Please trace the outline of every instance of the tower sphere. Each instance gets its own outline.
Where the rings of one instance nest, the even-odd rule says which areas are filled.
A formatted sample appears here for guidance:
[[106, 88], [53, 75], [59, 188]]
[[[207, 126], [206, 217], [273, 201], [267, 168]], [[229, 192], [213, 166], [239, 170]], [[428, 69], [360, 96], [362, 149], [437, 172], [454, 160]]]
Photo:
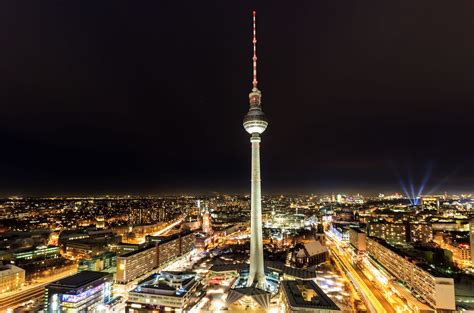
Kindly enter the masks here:
[[253, 88], [251, 93], [249, 94], [250, 102], [250, 108], [243, 121], [243, 125], [246, 131], [250, 134], [261, 134], [267, 129], [268, 123], [264, 113], [263, 112], [261, 106], [261, 92], [257, 88]]
[[245, 115], [243, 125], [246, 131], [250, 134], [262, 134], [266, 129], [268, 125], [268, 123], [263, 112], [259, 110], [260, 111], [254, 110], [255, 111], [250, 110], [246, 116]]

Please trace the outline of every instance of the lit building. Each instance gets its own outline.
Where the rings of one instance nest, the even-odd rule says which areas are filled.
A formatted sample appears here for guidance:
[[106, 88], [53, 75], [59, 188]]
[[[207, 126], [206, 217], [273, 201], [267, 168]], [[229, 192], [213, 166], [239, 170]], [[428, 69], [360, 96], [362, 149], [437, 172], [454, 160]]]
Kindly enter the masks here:
[[196, 237], [195, 244], [196, 248], [205, 249], [209, 246], [208, 245], [212, 242], [212, 237], [207, 234], [202, 232], [198, 232], [197, 234], [196, 232]]
[[42, 245], [35, 248], [16, 252], [12, 253], [11, 262], [14, 264], [22, 264], [31, 262], [40, 259], [58, 258], [60, 255], [60, 248], [55, 246], [46, 246]]
[[0, 293], [2, 293], [14, 290], [20, 288], [25, 281], [25, 271], [21, 268], [11, 264], [0, 266]]
[[409, 225], [409, 242], [414, 242], [427, 243], [433, 240], [433, 233], [431, 225], [430, 225], [426, 223], [421, 223], [411, 222]]
[[[266, 261], [265, 264], [266, 272], [269, 273], [267, 280], [272, 279], [280, 280], [281, 278], [284, 280], [293, 280], [297, 279], [304, 280], [314, 280], [316, 277], [316, 272], [314, 271], [302, 268], [298, 268], [287, 266], [281, 262], [275, 261]], [[240, 276], [244, 272], [248, 272], [249, 264], [236, 263], [238, 264], [214, 264], [209, 270], [208, 277], [233, 278]], [[240, 296], [237, 293], [236, 296]]]
[[288, 229], [299, 229], [304, 227], [306, 219], [304, 214], [282, 213], [277, 213], [272, 216], [267, 222], [265, 226], [269, 228], [275, 228], [283, 230]]
[[400, 251], [379, 238], [367, 238], [367, 251], [370, 256], [375, 259], [389, 272], [395, 277], [405, 283], [411, 289], [421, 296], [430, 305], [437, 310], [456, 310], [454, 288], [454, 279], [445, 277], [428, 264], [416, 264], [413, 262]]
[[282, 281], [281, 286], [282, 286], [281, 299], [284, 306], [284, 313], [325, 313], [342, 312], [339, 308], [323, 291], [314, 281], [308, 280], [298, 280], [294, 281]]
[[438, 197], [430, 196], [425, 196], [421, 197], [421, 204], [423, 207], [430, 208], [434, 209], [439, 210], [440, 202]]
[[463, 218], [464, 219], [445, 219], [432, 221], [431, 225], [434, 232], [435, 231], [464, 231], [468, 232], [470, 229], [470, 224], [468, 220]]
[[105, 217], [102, 215], [98, 215], [100, 216], [96, 216], [96, 228], [103, 229], [105, 228]]
[[206, 294], [200, 287], [201, 287], [194, 272], [182, 272], [164, 271], [159, 274], [153, 274], [142, 282], [134, 289], [130, 291], [125, 312], [135, 313], [156, 312], [186, 312]]
[[360, 254], [363, 254], [366, 250], [366, 235], [360, 228], [356, 227], [350, 227], [349, 230], [349, 241], [351, 245], [355, 247]]
[[180, 252], [179, 256], [186, 254], [190, 252], [194, 249], [195, 245], [195, 235], [193, 232], [189, 231], [185, 231], [179, 234], [180, 242]]
[[202, 230], [204, 233], [208, 233], [208, 234], [212, 232], [211, 221], [211, 215], [208, 210], [206, 210], [203, 215], [202, 220], [203, 218], [202, 226]]
[[406, 223], [390, 223], [385, 221], [383, 222], [372, 222], [368, 224], [367, 228], [367, 232], [368, 236], [373, 237], [381, 238], [390, 243], [403, 244], [413, 242], [419, 242], [426, 243], [432, 240], [432, 230], [431, 225], [424, 223], [404, 222]]
[[472, 252], [468, 244], [462, 243], [458, 244], [447, 244], [441, 247], [453, 252], [453, 261], [458, 267], [463, 268], [470, 267], [472, 263], [471, 262], [471, 254]]
[[173, 260], [180, 255], [180, 245], [179, 236], [170, 236], [161, 240], [157, 245], [157, 250], [158, 254], [157, 256], [159, 265], [163, 265]]
[[92, 239], [81, 239], [77, 240], [66, 242], [65, 257], [74, 259], [89, 258], [99, 255], [103, 253], [107, 250], [106, 245], [102, 242], [96, 241]]
[[111, 246], [115, 252], [119, 255], [125, 254], [130, 252], [135, 251], [142, 248], [146, 246], [146, 243], [142, 244], [134, 244], [121, 242], [115, 245]]
[[471, 251], [469, 243], [453, 241], [450, 237], [441, 232], [435, 234], [433, 241], [438, 244], [442, 248], [448, 250], [452, 253], [452, 258], [455, 265], [460, 268], [466, 268], [471, 267]]
[[117, 262], [116, 282], [118, 283], [125, 284], [146, 273], [156, 268], [158, 264], [157, 263], [157, 251], [156, 246], [149, 246], [144, 248], [133, 251], [117, 257]]
[[381, 238], [388, 242], [393, 243], [407, 243], [407, 236], [408, 238], [407, 230], [408, 232], [406, 223], [390, 223], [383, 221], [385, 222], [372, 222], [367, 225], [367, 230], [368, 236], [373, 237]]
[[297, 244], [294, 248], [289, 251], [291, 264], [298, 267], [316, 265], [326, 262], [329, 258], [329, 252], [327, 247], [323, 246], [320, 241], [311, 241], [303, 244]]
[[195, 245], [196, 239], [195, 233], [189, 230], [188, 230], [178, 233], [168, 236], [147, 236], [147, 241], [151, 244], [155, 244], [157, 249], [157, 263], [159, 266], [163, 266], [169, 262], [173, 261], [176, 258], [190, 252], [194, 249]]
[[46, 286], [45, 291], [45, 302], [44, 307], [46, 312], [50, 313], [69, 312], [67, 313], [94, 312], [99, 307], [108, 303], [112, 300], [111, 295], [113, 280], [112, 274], [102, 272], [84, 271], [74, 275], [58, 280]]
[[79, 272], [88, 270], [89, 271], [102, 271], [116, 266], [116, 254], [111, 252], [107, 252], [98, 256], [93, 257], [90, 259], [83, 259], [79, 261], [78, 266], [78, 270]]
[[470, 220], [469, 225], [470, 238], [470, 242], [471, 260], [471, 265], [474, 266], [474, 220]]
[[349, 227], [348, 227], [345, 225], [333, 223], [331, 223], [330, 228], [331, 233], [333, 233], [339, 240], [344, 241], [349, 241]]

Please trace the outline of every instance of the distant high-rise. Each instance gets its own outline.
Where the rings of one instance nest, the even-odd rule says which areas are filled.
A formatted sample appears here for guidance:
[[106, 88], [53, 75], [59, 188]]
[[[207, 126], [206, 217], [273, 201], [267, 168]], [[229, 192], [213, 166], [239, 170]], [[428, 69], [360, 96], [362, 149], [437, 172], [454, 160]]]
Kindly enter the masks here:
[[469, 223], [470, 238], [470, 242], [471, 260], [471, 264], [474, 265], [474, 219], [471, 219]]
[[249, 111], [244, 118], [243, 125], [245, 129], [251, 136], [250, 140], [251, 144], [251, 232], [250, 261], [249, 276], [247, 282], [247, 286], [252, 286], [255, 282], [257, 288], [264, 288], [266, 280], [264, 271], [263, 248], [262, 223], [261, 192], [260, 159], [260, 144], [261, 140], [260, 135], [266, 130], [268, 123], [262, 110], [261, 103], [261, 93], [257, 86], [257, 74], [256, 37], [256, 13], [254, 10], [253, 17], [253, 88], [249, 95], [250, 105]]
[[206, 210], [203, 215], [202, 220], [202, 228], [203, 232], [208, 233], [208, 234], [212, 232], [211, 223], [211, 216], [208, 210]]

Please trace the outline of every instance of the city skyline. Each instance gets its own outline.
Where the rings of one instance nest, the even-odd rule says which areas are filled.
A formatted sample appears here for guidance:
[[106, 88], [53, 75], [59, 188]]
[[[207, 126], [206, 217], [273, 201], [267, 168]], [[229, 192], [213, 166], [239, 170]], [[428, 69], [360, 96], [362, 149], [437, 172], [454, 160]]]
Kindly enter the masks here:
[[161, 1], [132, 3], [43, 2], [26, 7], [23, 2], [0, 3], [0, 12], [9, 12], [0, 22], [0, 102], [0, 138], [4, 148], [0, 162], [0, 312], [75, 313], [174, 313], [337, 313], [346, 312], [395, 313], [474, 312], [474, 191], [474, 154], [469, 135], [474, 98], [470, 81], [474, 68], [468, 28], [472, 23], [467, 1], [450, 7], [437, 0], [424, 3], [361, 3], [349, 1], [302, 2], [298, 5], [214, 2], [166, 3]]
[[[5, 43], [1, 53], [0, 92], [2, 123], [0, 136], [5, 148], [0, 158], [0, 194], [5, 195], [169, 194], [176, 193], [246, 192], [246, 155], [240, 148], [245, 142], [238, 129], [239, 117], [247, 111], [244, 92], [249, 86], [245, 78], [249, 76], [246, 14], [256, 8], [265, 22], [261, 30], [262, 52], [267, 56], [260, 61], [267, 103], [271, 104], [267, 114], [276, 122], [268, 130], [262, 172], [265, 178], [265, 193], [296, 192], [401, 192], [394, 168], [403, 173], [408, 166], [414, 173], [433, 162], [432, 186], [442, 182], [439, 192], [470, 192], [474, 182], [473, 149], [469, 146], [470, 122], [474, 99], [471, 88], [473, 62], [469, 52], [473, 49], [468, 2], [458, 2], [446, 8], [442, 1], [430, 2], [431, 14], [425, 14], [421, 3], [404, 7], [397, 4], [306, 2], [296, 8], [277, 2], [272, 9], [259, 4], [143, 4], [109, 9], [106, 4], [69, 3], [59, 7], [47, 3], [39, 10], [26, 10], [21, 3], [4, 2], [2, 12], [15, 12], [4, 17], [0, 37]], [[216, 122], [221, 130], [217, 135], [214, 126]], [[416, 179], [422, 181], [423, 172]]]

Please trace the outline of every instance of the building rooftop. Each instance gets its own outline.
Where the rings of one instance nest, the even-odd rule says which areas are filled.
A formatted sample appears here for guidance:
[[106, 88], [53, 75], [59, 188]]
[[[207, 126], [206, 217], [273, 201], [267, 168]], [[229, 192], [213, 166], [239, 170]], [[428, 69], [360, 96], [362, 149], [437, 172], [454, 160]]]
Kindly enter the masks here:
[[329, 310], [340, 311], [339, 307], [323, 292], [315, 282], [310, 280], [304, 281], [282, 281], [282, 286], [285, 294], [291, 307], [296, 308], [296, 307], [307, 308], [317, 308]]
[[0, 277], [5, 276], [6, 276], [22, 272], [24, 272], [24, 270], [23, 269], [12, 264], [8, 264], [4, 265], [0, 265]]
[[309, 257], [317, 255], [323, 253], [327, 253], [328, 251], [327, 247], [323, 246], [320, 241], [312, 241], [310, 242], [304, 243], [302, 248], [298, 249], [297, 256], [300, 257]]
[[361, 227], [358, 227], [350, 226], [350, 229], [358, 233], [366, 233], [359, 228]]
[[108, 273], [92, 271], [83, 271], [78, 273], [56, 281], [48, 285], [49, 286], [59, 287], [66, 288], [79, 288], [92, 282], [110, 275], [112, 274]]
[[179, 238], [180, 237], [184, 237], [188, 235], [193, 234], [193, 231], [189, 230], [184, 230], [184, 231], [167, 236], [150, 236], [148, 237], [150, 241], [156, 242], [160, 245]]
[[[136, 288], [131, 291], [137, 293], [147, 293], [167, 295], [167, 296], [182, 297], [197, 284], [200, 284], [196, 279], [196, 272], [187, 272], [169, 271], [167, 272], [155, 273], [148, 277], [143, 281], [139, 282]], [[182, 276], [178, 280], [170, 279], [170, 275], [177, 276]]]
[[156, 247], [154, 246], [145, 246], [145, 247], [134, 250], [126, 253], [119, 256], [120, 257], [124, 258], [125, 257], [129, 257], [136, 254], [143, 252], [150, 249], [154, 249]]

